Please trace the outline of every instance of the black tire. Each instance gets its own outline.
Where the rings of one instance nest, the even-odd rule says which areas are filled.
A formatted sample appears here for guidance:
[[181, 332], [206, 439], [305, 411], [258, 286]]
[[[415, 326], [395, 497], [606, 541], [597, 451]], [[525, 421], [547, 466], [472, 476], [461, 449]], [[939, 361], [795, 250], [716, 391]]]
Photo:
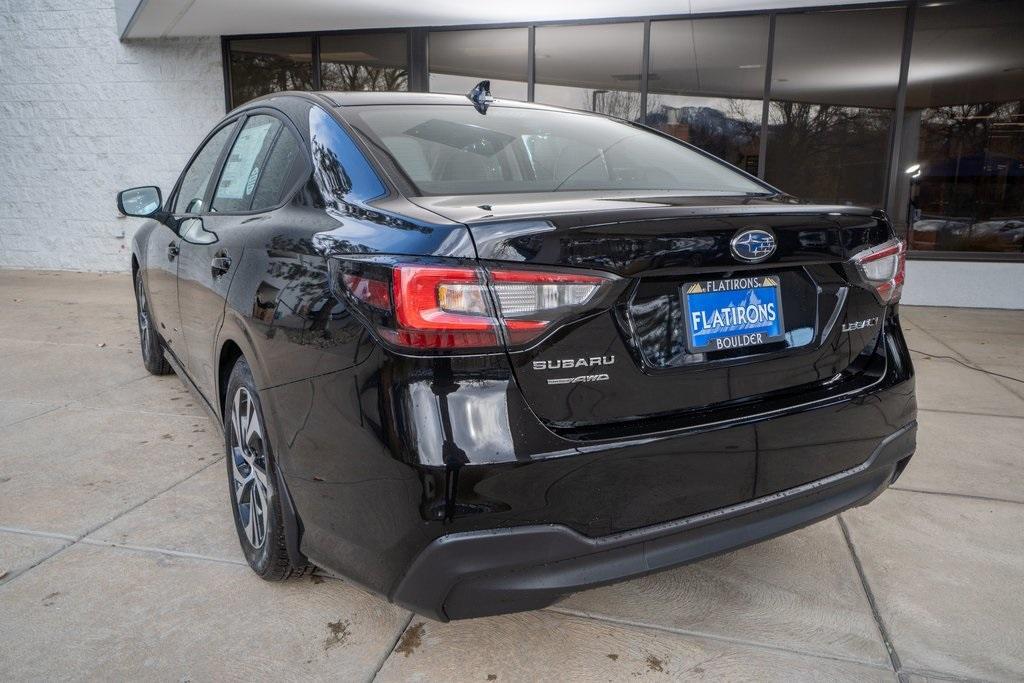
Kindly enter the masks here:
[[162, 342], [155, 328], [153, 319], [148, 304], [148, 298], [143, 279], [140, 273], [136, 273], [134, 279], [134, 285], [137, 307], [137, 319], [139, 330], [142, 359], [147, 371], [154, 375], [167, 375], [173, 370], [164, 356]]
[[[304, 574], [310, 568], [306, 565], [296, 567], [291, 564], [285, 544], [285, 535], [279, 497], [276, 492], [276, 480], [270, 443], [256, 385], [245, 357], [238, 359], [228, 381], [224, 410], [224, 433], [230, 504], [241, 548], [251, 569], [264, 580], [279, 581]], [[256, 428], [250, 428], [252, 418], [258, 420]]]

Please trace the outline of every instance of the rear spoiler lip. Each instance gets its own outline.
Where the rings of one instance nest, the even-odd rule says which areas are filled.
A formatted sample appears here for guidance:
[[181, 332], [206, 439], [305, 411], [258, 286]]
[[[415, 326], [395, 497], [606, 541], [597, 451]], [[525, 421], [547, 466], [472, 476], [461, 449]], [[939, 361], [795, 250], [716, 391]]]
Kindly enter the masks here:
[[[702, 206], [672, 207], [644, 207], [581, 211], [577, 210], [524, 212], [502, 216], [490, 215], [467, 219], [463, 218], [460, 222], [470, 227], [506, 224], [512, 222], [543, 220], [547, 217], [563, 218], [574, 215], [593, 217], [595, 221], [589, 221], [585, 224], [591, 227], [619, 223], [625, 219], [668, 220], [682, 218], [716, 216], [782, 216], [786, 215], [803, 216], [809, 215], [874, 217], [884, 219], [877, 210], [860, 207], [817, 205], [765, 206], [706, 205]], [[616, 218], [607, 215], [612, 213]]]

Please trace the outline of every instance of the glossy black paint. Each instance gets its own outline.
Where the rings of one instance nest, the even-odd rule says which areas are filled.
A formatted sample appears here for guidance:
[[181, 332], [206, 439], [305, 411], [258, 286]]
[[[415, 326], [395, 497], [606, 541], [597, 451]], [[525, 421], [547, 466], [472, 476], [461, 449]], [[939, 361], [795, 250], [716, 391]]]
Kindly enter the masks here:
[[[678, 520], [806, 484], [863, 464], [883, 440], [916, 420], [912, 369], [894, 306], [880, 307], [869, 290], [851, 280], [847, 259], [892, 235], [884, 216], [860, 208], [804, 206], [781, 194], [770, 198], [674, 197], [587, 194], [408, 198], [383, 161], [346, 125], [342, 95], [291, 94], [262, 98], [227, 115], [238, 120], [256, 111], [281, 117], [310, 148], [310, 109], [319, 108], [351, 135], [368, 168], [347, 170], [329, 156], [315, 155], [284, 205], [256, 214], [176, 216], [148, 222], [134, 235], [133, 260], [148, 288], [158, 328], [180, 373], [220, 418], [226, 374], [239, 354], [246, 356], [259, 386], [283, 494], [294, 513], [293, 550], [391, 597], [418, 555], [436, 540], [457, 533], [533, 525], [560, 525], [581, 536], [598, 538]], [[608, 307], [556, 331], [522, 352], [422, 357], [397, 353], [378, 341], [331, 286], [328, 264], [332, 256], [382, 254], [595, 269], [622, 278]], [[782, 276], [788, 338], [773, 349], [719, 354], [689, 354], [679, 340], [678, 292], [682, 282], [759, 271]], [[614, 381], [554, 388], [531, 365], [536, 360], [615, 355]], [[780, 239], [778, 253], [762, 265], [741, 266], [729, 255], [728, 241], [738, 228], [768, 225]], [[365, 197], [352, 179], [367, 172], [379, 177], [383, 193]], [[405, 603], [444, 619], [444, 607], [403, 597]], [[880, 324], [844, 333], [842, 325], [876, 316]], [[390, 101], [437, 100], [437, 96], [411, 95]], [[467, 99], [447, 98], [453, 106], [471, 106]]]

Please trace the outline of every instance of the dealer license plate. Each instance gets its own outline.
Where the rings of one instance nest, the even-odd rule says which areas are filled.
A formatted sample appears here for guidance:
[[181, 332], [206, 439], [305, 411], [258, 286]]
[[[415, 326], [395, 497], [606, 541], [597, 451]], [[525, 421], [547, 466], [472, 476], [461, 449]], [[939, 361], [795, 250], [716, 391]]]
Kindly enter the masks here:
[[682, 289], [689, 351], [693, 353], [734, 349], [765, 344], [781, 340], [785, 337], [782, 313], [779, 276], [773, 275], [759, 275], [721, 280], [698, 281], [685, 284]]

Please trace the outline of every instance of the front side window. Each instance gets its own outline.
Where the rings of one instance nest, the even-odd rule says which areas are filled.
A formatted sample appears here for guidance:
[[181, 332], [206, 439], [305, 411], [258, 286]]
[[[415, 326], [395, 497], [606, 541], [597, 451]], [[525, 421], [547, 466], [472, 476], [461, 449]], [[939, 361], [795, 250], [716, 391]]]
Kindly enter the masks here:
[[225, 162], [212, 203], [212, 210], [218, 212], [249, 211], [259, 182], [263, 164], [283, 124], [277, 118], [267, 115], [257, 115], [248, 118], [243, 128], [237, 137]]
[[204, 211], [203, 203], [211, 178], [223, 148], [229, 139], [235, 127], [233, 123], [220, 129], [205, 145], [184, 173], [174, 205], [173, 210], [174, 214], [193, 213], [200, 213]]
[[768, 188], [715, 160], [674, 141], [627, 124], [602, 117], [565, 112], [493, 106], [483, 116], [470, 106], [351, 107], [346, 112], [353, 124], [388, 153], [422, 195], [442, 195], [574, 191], [645, 191], [698, 194], [768, 194]]

